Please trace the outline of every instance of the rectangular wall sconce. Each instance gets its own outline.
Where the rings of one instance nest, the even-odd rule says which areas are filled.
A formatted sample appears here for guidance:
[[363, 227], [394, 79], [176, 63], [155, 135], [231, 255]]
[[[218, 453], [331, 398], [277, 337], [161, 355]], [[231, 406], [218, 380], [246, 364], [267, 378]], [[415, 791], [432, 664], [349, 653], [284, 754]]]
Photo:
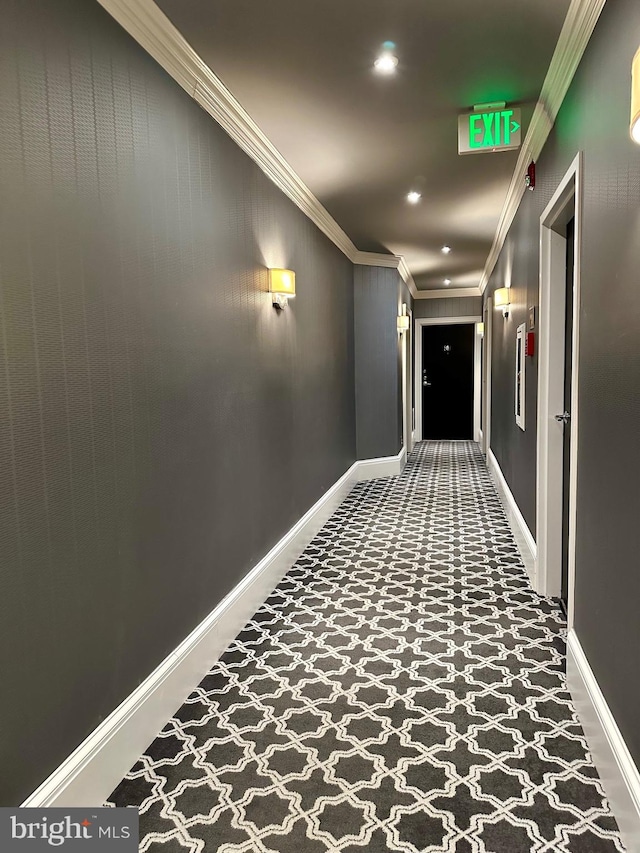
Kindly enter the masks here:
[[632, 64], [631, 112], [630, 133], [631, 137], [636, 143], [640, 144], [640, 47], [634, 57]]
[[407, 306], [404, 302], [402, 305], [401, 312], [397, 318], [397, 330], [399, 335], [401, 335], [405, 332], [409, 330], [410, 326], [410, 318], [407, 312]]
[[494, 308], [502, 308], [503, 314], [504, 317], [508, 317], [510, 301], [510, 288], [505, 287], [494, 290]]
[[275, 268], [276, 269], [269, 269], [269, 290], [273, 298], [273, 305], [280, 309], [285, 308], [290, 298], [295, 297], [296, 293], [295, 282], [295, 272], [291, 270]]
[[485, 336], [484, 335], [484, 322], [478, 322], [476, 325], [477, 334], [481, 337]]

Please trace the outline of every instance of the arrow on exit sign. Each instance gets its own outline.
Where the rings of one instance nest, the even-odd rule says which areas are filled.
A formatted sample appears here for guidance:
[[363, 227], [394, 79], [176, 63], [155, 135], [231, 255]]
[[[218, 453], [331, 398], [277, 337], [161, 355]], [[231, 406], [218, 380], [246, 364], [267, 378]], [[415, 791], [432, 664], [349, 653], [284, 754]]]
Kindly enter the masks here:
[[521, 113], [519, 108], [503, 108], [494, 110], [476, 111], [458, 116], [458, 154], [494, 152], [514, 149], [520, 147], [521, 141]]

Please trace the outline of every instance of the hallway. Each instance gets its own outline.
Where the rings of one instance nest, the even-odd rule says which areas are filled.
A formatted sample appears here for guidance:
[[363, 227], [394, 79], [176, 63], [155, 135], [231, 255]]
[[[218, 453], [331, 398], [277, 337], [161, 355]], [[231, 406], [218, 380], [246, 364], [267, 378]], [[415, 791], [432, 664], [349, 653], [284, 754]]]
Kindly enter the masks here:
[[611, 853], [624, 850], [589, 756], [564, 680], [564, 621], [555, 604], [532, 593], [504, 514], [478, 446], [468, 442], [422, 442], [413, 450], [402, 476], [359, 483], [276, 590], [111, 796], [111, 805], [140, 807], [141, 850], [156, 853], [253, 851], [291, 853], [420, 851], [514, 853]]

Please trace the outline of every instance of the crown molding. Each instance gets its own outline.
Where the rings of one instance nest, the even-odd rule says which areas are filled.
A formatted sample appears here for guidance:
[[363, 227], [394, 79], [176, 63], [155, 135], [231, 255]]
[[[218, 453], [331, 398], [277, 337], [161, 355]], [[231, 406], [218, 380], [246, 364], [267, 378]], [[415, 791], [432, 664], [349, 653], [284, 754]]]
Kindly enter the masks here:
[[351, 259], [354, 264], [370, 266], [375, 266], [387, 268], [399, 269], [402, 258], [396, 255], [390, 254], [367, 252], [356, 250]]
[[541, 90], [527, 134], [521, 148], [499, 220], [493, 243], [484, 268], [480, 283], [480, 292], [484, 293], [518, 209], [521, 200], [526, 190], [524, 178], [529, 163], [538, 159], [551, 130], [606, 1], [602, 0], [572, 0]]
[[98, 0], [112, 16], [185, 90], [195, 101], [219, 123], [239, 147], [252, 158], [262, 170], [350, 260], [357, 252], [355, 245], [222, 82], [195, 52], [177, 29], [152, 0]]
[[[403, 256], [360, 252], [351, 240], [222, 82], [195, 52], [177, 29], [152, 0], [98, 0], [105, 9], [173, 78], [208, 114], [212, 116], [275, 184], [353, 263], [396, 268], [414, 299], [443, 298], [439, 292], [418, 291]], [[483, 294], [525, 190], [523, 176], [528, 164], [539, 156], [606, 0], [572, 0], [524, 142], [511, 180], [491, 250], [486, 262], [479, 288], [467, 288], [450, 291], [446, 298]]]
[[405, 256], [400, 256], [399, 272], [403, 280], [407, 286], [411, 294], [414, 299], [420, 298], [419, 293], [416, 287], [415, 282], [404, 257]]
[[481, 296], [481, 292], [478, 286], [472, 287], [448, 289], [417, 291], [417, 295], [413, 298], [420, 300], [429, 299], [444, 299], [468, 297]]
[[353, 263], [397, 269], [413, 297], [419, 298], [412, 275], [403, 257], [390, 254], [362, 252], [355, 245], [223, 83], [197, 54], [169, 19], [152, 0], [98, 0], [105, 10], [137, 41], [228, 134], [277, 186]]

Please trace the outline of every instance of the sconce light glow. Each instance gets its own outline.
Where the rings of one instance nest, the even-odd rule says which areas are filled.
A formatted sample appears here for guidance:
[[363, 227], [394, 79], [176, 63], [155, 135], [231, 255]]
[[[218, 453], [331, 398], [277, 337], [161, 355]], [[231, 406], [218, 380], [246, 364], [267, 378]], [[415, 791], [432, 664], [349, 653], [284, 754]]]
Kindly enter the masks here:
[[485, 336], [484, 335], [484, 322], [480, 322], [476, 324], [476, 326], [477, 334], [481, 337]]
[[509, 288], [505, 287], [496, 289], [494, 296], [494, 306], [497, 308], [506, 306], [510, 304], [510, 297]]
[[409, 320], [410, 320], [409, 316], [405, 314], [402, 314], [397, 316], [397, 329], [399, 333], [406, 332], [409, 328]]
[[374, 62], [374, 68], [378, 73], [388, 75], [393, 74], [396, 70], [398, 63], [397, 57], [388, 51], [384, 51]]
[[510, 289], [506, 287], [497, 289], [494, 293], [494, 308], [502, 308], [503, 317], [507, 317], [509, 313], [510, 297]]
[[441, 249], [441, 252], [444, 254], [448, 254], [452, 251], [450, 247], [448, 245], [444, 245]]
[[414, 191], [410, 191], [407, 195], [407, 201], [412, 204], [417, 204], [421, 198], [421, 193]]
[[632, 65], [631, 113], [630, 130], [631, 138], [638, 144], [640, 144], [640, 47], [634, 57]]
[[449, 278], [445, 278], [444, 280], [444, 284], [445, 286], [449, 286], [451, 284], [451, 280]]
[[285, 308], [290, 298], [295, 297], [296, 293], [295, 282], [295, 271], [284, 269], [269, 269], [269, 290], [273, 297], [273, 305], [281, 309]]

